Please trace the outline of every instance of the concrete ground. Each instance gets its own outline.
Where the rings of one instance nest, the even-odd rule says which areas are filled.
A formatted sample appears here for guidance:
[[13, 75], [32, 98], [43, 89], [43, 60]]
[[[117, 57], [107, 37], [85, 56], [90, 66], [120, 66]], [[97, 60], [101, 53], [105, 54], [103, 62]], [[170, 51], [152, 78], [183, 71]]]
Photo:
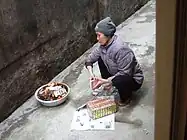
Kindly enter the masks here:
[[[145, 77], [145, 81], [142, 87], [133, 97], [134, 97], [130, 107], [122, 108], [119, 111], [116, 115], [115, 131], [70, 131], [70, 124], [76, 107], [87, 101], [90, 97], [91, 90], [89, 88], [88, 74], [84, 66], [84, 59], [93, 48], [89, 50], [71, 65], [53, 79], [53, 81], [66, 82], [71, 88], [71, 94], [68, 100], [63, 104], [57, 107], [52, 107], [50, 108], [42, 106], [36, 101], [34, 97], [31, 98], [20, 107], [8, 118], [0, 124], [0, 139], [9, 140], [97, 140], [153, 140], [154, 138], [154, 78], [155, 72], [154, 68], [155, 62], [155, 0], [152, 0], [130, 18], [118, 26], [117, 33], [124, 41], [129, 43], [130, 47], [133, 49], [140, 64], [144, 72]], [[94, 71], [96, 75], [100, 75], [96, 64], [94, 67]]]

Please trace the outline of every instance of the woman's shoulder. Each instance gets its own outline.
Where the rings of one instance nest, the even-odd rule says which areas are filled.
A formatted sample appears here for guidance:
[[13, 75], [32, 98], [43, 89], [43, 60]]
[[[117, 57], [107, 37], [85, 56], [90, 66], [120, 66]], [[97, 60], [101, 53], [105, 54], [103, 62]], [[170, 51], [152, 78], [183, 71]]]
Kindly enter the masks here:
[[115, 50], [118, 51], [122, 51], [120, 50], [127, 51], [132, 51], [130, 47], [129, 48], [129, 43], [126, 42], [122, 40], [120, 36], [117, 36], [117, 38], [115, 44]]

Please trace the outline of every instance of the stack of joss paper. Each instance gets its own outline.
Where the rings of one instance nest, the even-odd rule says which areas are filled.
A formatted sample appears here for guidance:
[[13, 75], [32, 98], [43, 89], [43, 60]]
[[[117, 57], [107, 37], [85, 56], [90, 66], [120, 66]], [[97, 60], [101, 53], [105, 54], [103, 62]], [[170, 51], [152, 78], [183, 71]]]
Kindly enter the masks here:
[[89, 116], [93, 119], [97, 119], [105, 116], [108, 115], [115, 113], [117, 111], [117, 107], [115, 101], [111, 99], [107, 99], [99, 98], [88, 102], [87, 105], [88, 112]]

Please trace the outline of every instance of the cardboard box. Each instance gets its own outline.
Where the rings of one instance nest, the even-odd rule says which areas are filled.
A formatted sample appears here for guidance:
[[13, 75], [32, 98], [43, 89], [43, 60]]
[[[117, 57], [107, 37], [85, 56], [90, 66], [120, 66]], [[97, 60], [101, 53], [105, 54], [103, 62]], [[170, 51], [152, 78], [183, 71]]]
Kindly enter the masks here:
[[105, 116], [108, 115], [115, 113], [117, 111], [117, 107], [115, 102], [113, 101], [115, 100], [109, 99], [97, 99], [90, 101], [87, 103], [87, 107], [89, 116], [93, 119], [97, 119]]

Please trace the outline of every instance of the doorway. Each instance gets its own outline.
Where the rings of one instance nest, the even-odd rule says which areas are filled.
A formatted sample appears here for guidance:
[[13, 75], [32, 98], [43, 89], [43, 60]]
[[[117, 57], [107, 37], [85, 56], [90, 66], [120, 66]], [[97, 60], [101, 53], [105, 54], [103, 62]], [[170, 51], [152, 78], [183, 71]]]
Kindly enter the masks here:
[[187, 78], [186, 73], [186, 64], [187, 56], [186, 58], [187, 50], [187, 37], [186, 39], [187, 27], [187, 2], [184, 0], [179, 1], [175, 0], [157, 0], [156, 7], [157, 12], [156, 21], [156, 82], [156, 95], [155, 118], [155, 140], [184, 140], [185, 129], [186, 117], [186, 106], [185, 102], [187, 98], [186, 97], [186, 82]]

